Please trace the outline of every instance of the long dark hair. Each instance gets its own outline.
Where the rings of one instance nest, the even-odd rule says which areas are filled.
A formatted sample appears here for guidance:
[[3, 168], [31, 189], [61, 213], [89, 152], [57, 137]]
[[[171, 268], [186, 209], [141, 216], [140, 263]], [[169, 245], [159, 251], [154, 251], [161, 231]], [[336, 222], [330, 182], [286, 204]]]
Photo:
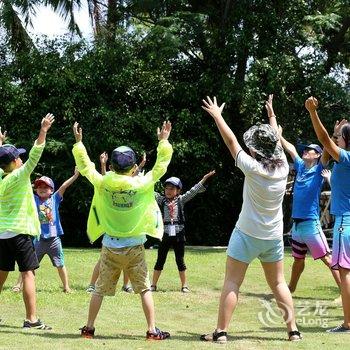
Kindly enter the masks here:
[[347, 150], [350, 146], [349, 144], [350, 142], [350, 123], [348, 123], [344, 125], [341, 130], [342, 136], [345, 142], [345, 147]]
[[258, 154], [257, 153], [255, 159], [260, 162], [267, 171], [273, 171], [278, 168], [282, 166], [284, 163], [282, 159], [278, 158], [279, 159], [269, 158], [263, 157]]

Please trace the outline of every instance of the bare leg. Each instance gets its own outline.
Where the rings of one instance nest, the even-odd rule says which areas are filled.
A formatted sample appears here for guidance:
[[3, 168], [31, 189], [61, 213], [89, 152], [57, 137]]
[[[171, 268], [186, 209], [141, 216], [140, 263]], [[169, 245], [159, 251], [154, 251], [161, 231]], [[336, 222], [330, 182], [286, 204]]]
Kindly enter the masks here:
[[155, 318], [154, 305], [152, 293], [152, 292], [148, 290], [140, 294], [141, 297], [143, 310], [146, 318], [148, 330], [150, 332], [155, 332]]
[[297, 284], [302, 273], [304, 269], [305, 265], [305, 259], [301, 259], [297, 258], [294, 257], [294, 263], [293, 261], [291, 276], [290, 281], [288, 287], [291, 293], [292, 293], [296, 290]]
[[4, 284], [7, 278], [9, 272], [7, 271], [0, 270], [0, 291], [1, 293]]
[[295, 319], [294, 308], [291, 293], [287, 285], [284, 277], [283, 260], [277, 262], [265, 263], [261, 262], [265, 273], [266, 280], [272, 291], [276, 300], [277, 304], [282, 311], [284, 319], [286, 323], [288, 332], [292, 331], [297, 330]]
[[340, 277], [341, 281], [341, 290], [342, 302], [344, 318], [344, 327], [349, 328], [350, 328], [350, 271], [349, 269], [339, 268]]
[[95, 295], [97, 294], [92, 294], [89, 307], [89, 311], [87, 325], [88, 328], [93, 328], [96, 318], [101, 306], [103, 300], [103, 296]]
[[95, 266], [91, 277], [90, 284], [91, 285], [95, 285], [96, 282], [99, 274], [100, 265], [100, 261], [99, 259]]
[[30, 321], [31, 322], [35, 322], [37, 321], [36, 312], [36, 297], [35, 278], [34, 271], [24, 271], [26, 272], [21, 272], [23, 283], [23, 298], [25, 306], [26, 312], [26, 319]]
[[125, 287], [129, 285], [130, 281], [128, 276], [125, 270], [123, 270], [123, 286]]
[[63, 285], [63, 291], [66, 293], [70, 293], [71, 291], [70, 286], [69, 288], [68, 277], [67, 271], [65, 266], [61, 266], [63, 267], [57, 267], [58, 273]]
[[161, 270], [154, 270], [153, 274], [152, 283], [153, 286], [156, 286], [160, 276], [162, 272]]
[[238, 298], [239, 289], [244, 279], [245, 274], [249, 265], [234, 259], [228, 256], [226, 262], [226, 270], [224, 283], [221, 294], [220, 301], [218, 317], [217, 326], [217, 331], [227, 331], [233, 312], [237, 304]]
[[331, 261], [332, 259], [330, 254], [328, 253], [327, 255], [322, 258], [321, 259], [328, 268], [330, 268], [332, 274], [335, 281], [339, 288], [340, 288], [341, 281], [340, 280], [340, 275], [338, 270], [331, 269]]
[[182, 287], [183, 287], [187, 286], [186, 271], [185, 270], [183, 271], [179, 271], [179, 274]]

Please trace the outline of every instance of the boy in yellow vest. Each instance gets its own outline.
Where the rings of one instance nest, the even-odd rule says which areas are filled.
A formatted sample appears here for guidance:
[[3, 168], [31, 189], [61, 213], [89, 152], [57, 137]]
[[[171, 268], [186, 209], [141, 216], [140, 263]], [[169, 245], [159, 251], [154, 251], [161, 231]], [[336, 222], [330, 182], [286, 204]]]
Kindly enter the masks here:
[[154, 305], [150, 285], [143, 244], [147, 234], [161, 239], [163, 232], [163, 225], [160, 211], [154, 197], [154, 184], [165, 174], [172, 155], [172, 147], [168, 141], [171, 130], [171, 122], [164, 122], [162, 128], [157, 130], [159, 144], [157, 150], [157, 159], [153, 169], [140, 178], [131, 176], [137, 167], [135, 154], [131, 148], [123, 146], [117, 148], [112, 152], [110, 171], [103, 176], [95, 169], [95, 165], [90, 160], [82, 141], [82, 130], [76, 122], [73, 129], [76, 141], [73, 147], [73, 153], [79, 172], [89, 180], [94, 186], [94, 194], [88, 219], [87, 232], [91, 243], [103, 234], [99, 276], [96, 282], [96, 288], [91, 297], [87, 324], [81, 330], [81, 335], [86, 338], [93, 338], [95, 329], [94, 323], [101, 306], [104, 296], [111, 296], [115, 295], [116, 286], [122, 269], [128, 274], [134, 291], [140, 294], [143, 308], [147, 322], [148, 329], [146, 333], [146, 339], [161, 340], [167, 339], [171, 335], [155, 327]]

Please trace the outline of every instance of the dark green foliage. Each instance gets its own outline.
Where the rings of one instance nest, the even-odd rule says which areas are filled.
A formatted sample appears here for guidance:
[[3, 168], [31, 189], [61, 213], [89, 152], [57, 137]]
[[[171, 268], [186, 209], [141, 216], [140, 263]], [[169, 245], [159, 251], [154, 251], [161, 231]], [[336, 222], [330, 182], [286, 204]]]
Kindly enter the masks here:
[[[243, 132], [256, 121], [266, 121], [264, 102], [269, 93], [274, 93], [275, 111], [284, 130], [285, 137], [294, 143], [300, 140], [314, 142], [316, 138], [304, 106], [305, 99], [311, 94], [320, 99], [320, 116], [331, 133], [335, 120], [349, 115], [349, 81], [347, 76], [349, 67], [349, 8], [344, 1], [288, 1], [133, 1], [111, 2], [118, 6], [118, 16], [125, 19], [113, 27], [113, 32], [99, 34], [94, 42], [42, 41], [36, 44], [36, 50], [29, 50], [12, 55], [4, 44], [0, 49], [0, 125], [9, 132], [10, 141], [29, 148], [36, 137], [42, 116], [49, 112], [56, 114], [56, 122], [49, 134], [46, 150], [36, 173], [52, 176], [58, 186], [73, 173], [74, 162], [71, 153], [73, 143], [72, 124], [77, 120], [83, 128], [83, 140], [92, 159], [99, 169], [99, 154], [124, 143], [133, 147], [140, 158], [144, 150], [147, 154], [146, 171], [152, 167], [156, 153], [156, 128], [165, 118], [174, 122], [171, 140], [175, 151], [167, 176], [173, 175], [182, 178], [186, 191], [210, 170], [216, 169], [217, 175], [211, 180], [207, 192], [198, 196], [186, 206], [188, 241], [193, 244], [226, 244], [240, 210], [243, 177], [222, 141], [213, 121], [201, 108], [201, 99], [208, 95], [216, 95], [220, 103], [226, 102], [224, 116], [240, 141]], [[93, 190], [85, 179], [80, 179], [67, 191], [61, 212], [67, 243], [78, 245], [88, 244], [85, 233], [87, 216]]]

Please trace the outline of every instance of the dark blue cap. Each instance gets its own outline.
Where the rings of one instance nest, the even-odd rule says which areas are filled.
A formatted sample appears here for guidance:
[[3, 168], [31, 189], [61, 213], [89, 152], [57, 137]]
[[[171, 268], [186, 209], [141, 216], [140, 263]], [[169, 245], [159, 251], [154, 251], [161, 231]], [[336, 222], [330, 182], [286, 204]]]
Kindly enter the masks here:
[[315, 144], [303, 145], [304, 144], [300, 145], [299, 146], [302, 152], [303, 151], [306, 149], [312, 149], [321, 155], [322, 155], [323, 150], [322, 149], [319, 145]]
[[165, 186], [168, 182], [169, 183], [179, 188], [180, 189], [182, 189], [182, 183], [180, 179], [176, 177], [171, 177], [166, 180], [165, 180], [164, 184]]
[[17, 149], [14, 145], [9, 144], [5, 144], [0, 147], [0, 164], [1, 166], [5, 166], [7, 165], [16, 159], [22, 154], [26, 152], [26, 150], [22, 148]]
[[134, 151], [129, 147], [125, 146], [121, 146], [113, 150], [111, 157], [111, 163], [113, 166], [115, 170], [128, 170], [132, 168], [135, 165], [136, 161], [136, 157]]

